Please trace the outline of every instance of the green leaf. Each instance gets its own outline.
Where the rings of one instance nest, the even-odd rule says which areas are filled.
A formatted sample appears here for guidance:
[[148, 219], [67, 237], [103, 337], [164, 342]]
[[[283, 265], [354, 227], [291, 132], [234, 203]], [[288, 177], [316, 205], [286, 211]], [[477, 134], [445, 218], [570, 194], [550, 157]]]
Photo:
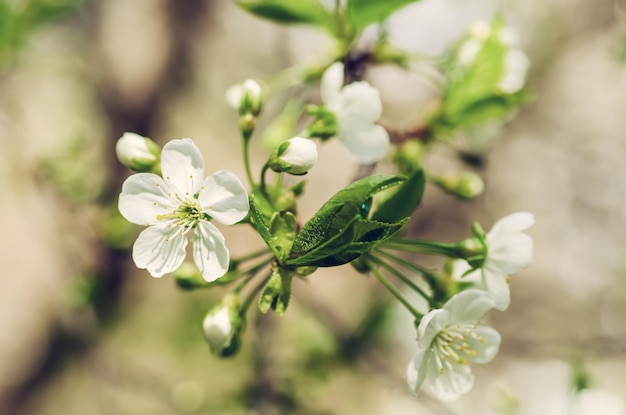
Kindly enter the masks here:
[[259, 0], [255, 1], [247, 0], [236, 0], [236, 4], [243, 9], [259, 17], [271, 20], [278, 23], [287, 24], [305, 24], [320, 27], [332, 31], [334, 27], [334, 15], [328, 12], [316, 0]]
[[348, 233], [351, 237], [351, 241], [346, 243], [339, 238], [332, 241], [322, 249], [315, 251], [305, 256], [298, 258], [297, 263], [303, 265], [309, 265], [321, 267], [326, 267], [342, 265], [351, 262], [372, 249], [381, 242], [392, 237], [396, 233], [408, 222], [409, 218], [405, 219], [396, 223], [386, 223], [360, 219], [355, 220]]
[[398, 185], [407, 179], [400, 176], [376, 175], [356, 181], [337, 193], [327, 202], [320, 209], [303, 227], [293, 243], [291, 254], [284, 264], [300, 266], [331, 266], [340, 265], [351, 261], [369, 250], [376, 244], [398, 231], [407, 222], [387, 223], [367, 219], [372, 196], [377, 193], [390, 187]]
[[373, 220], [388, 222], [394, 222], [406, 217], [410, 216], [420, 203], [425, 189], [425, 176], [422, 169], [416, 171], [403, 183], [395, 189], [391, 195], [378, 204], [376, 211], [372, 215]]
[[261, 200], [253, 193], [249, 195], [249, 199], [250, 213], [251, 222], [254, 227], [266, 243], [268, 247], [272, 248], [272, 237], [269, 226], [267, 217], [262, 210], [263, 205]]
[[350, 19], [356, 29], [362, 29], [372, 23], [382, 21], [401, 8], [418, 1], [419, 0], [348, 0], [347, 9], [349, 13]]
[[290, 298], [291, 288], [291, 284], [293, 277], [293, 271], [277, 267], [275, 267], [270, 278], [263, 291], [260, 297], [258, 306], [260, 311], [265, 314], [270, 308], [274, 310], [277, 315], [283, 315], [287, 308]]
[[271, 219], [269, 228], [271, 236], [270, 243], [270, 247], [275, 254], [276, 258], [281, 262], [287, 258], [291, 250], [296, 234], [296, 217], [290, 212], [276, 212]]

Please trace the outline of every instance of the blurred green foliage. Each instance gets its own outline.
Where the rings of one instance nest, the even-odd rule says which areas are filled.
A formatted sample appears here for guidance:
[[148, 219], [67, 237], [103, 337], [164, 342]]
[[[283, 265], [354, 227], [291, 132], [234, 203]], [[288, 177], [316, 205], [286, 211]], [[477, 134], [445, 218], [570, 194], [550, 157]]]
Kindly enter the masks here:
[[0, 67], [7, 64], [11, 60], [15, 53], [27, 40], [29, 35], [40, 26], [72, 14], [78, 10], [82, 5], [87, 3], [88, 0], [2, 0], [0, 3]]

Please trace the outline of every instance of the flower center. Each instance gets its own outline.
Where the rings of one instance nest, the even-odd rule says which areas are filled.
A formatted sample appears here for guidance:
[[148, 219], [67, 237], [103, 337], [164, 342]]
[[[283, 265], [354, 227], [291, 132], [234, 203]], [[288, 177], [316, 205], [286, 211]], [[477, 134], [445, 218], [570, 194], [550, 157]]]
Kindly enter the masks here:
[[202, 211], [200, 205], [195, 198], [192, 199], [183, 199], [177, 209], [170, 214], [157, 215], [157, 220], [175, 219], [175, 226], [185, 228], [184, 232], [195, 227], [199, 221], [204, 220], [208, 221], [212, 218]]
[[468, 360], [472, 360], [477, 356], [476, 343], [484, 343], [485, 339], [474, 331], [481, 322], [477, 320], [474, 324], [468, 323], [452, 325], [447, 327], [438, 333], [433, 342], [431, 349], [440, 374], [442, 374], [447, 370], [456, 371], [455, 365], [468, 365]]

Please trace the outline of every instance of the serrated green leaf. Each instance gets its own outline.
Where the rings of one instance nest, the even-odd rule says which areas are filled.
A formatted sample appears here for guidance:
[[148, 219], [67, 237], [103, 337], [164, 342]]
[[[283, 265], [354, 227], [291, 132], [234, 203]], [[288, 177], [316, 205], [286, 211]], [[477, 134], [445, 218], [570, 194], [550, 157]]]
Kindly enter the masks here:
[[371, 249], [377, 244], [390, 237], [403, 227], [408, 219], [392, 223], [367, 219], [371, 199], [373, 195], [389, 187], [397, 185], [405, 181], [405, 177], [395, 176], [378, 175], [365, 178], [351, 184], [331, 198], [310, 221], [306, 223], [294, 242], [290, 256], [284, 263], [288, 265], [301, 266], [315, 266], [324, 267], [340, 265], [352, 261]]
[[254, 1], [248, 0], [237, 0], [236, 4], [243, 9], [259, 17], [271, 20], [278, 23], [287, 24], [305, 24], [315, 26], [329, 30], [333, 29], [333, 24], [334, 16], [325, 9], [316, 0], [258, 0]]
[[283, 315], [287, 308], [290, 298], [291, 288], [291, 284], [293, 277], [293, 271], [286, 270], [281, 268], [275, 268], [259, 299], [258, 307], [261, 312], [265, 314], [270, 308], [274, 310], [277, 315]]
[[395, 222], [411, 215], [420, 203], [425, 189], [425, 176], [423, 170], [416, 170], [406, 181], [396, 188], [390, 196], [378, 204], [376, 211], [372, 215], [373, 220], [385, 222]]
[[252, 224], [259, 234], [264, 240], [271, 249], [271, 243], [272, 237], [269, 226], [267, 217], [262, 210], [260, 202], [259, 204], [259, 198], [253, 193], [249, 195], [249, 204], [250, 208], [249, 211]]
[[291, 248], [295, 239], [296, 229], [296, 217], [290, 212], [277, 212], [272, 216], [269, 227], [271, 235], [270, 245], [272, 250], [275, 254], [276, 258], [281, 262], [287, 258], [291, 250]]
[[291, 258], [299, 257], [337, 237], [353, 222], [360, 213], [363, 205], [372, 195], [406, 180], [403, 176], [375, 175], [357, 181], [347, 186], [332, 197], [320, 209], [302, 228], [294, 241]]
[[362, 29], [370, 24], [384, 20], [396, 11], [405, 6], [418, 1], [419, 0], [348, 0], [347, 8], [351, 21], [355, 28]]

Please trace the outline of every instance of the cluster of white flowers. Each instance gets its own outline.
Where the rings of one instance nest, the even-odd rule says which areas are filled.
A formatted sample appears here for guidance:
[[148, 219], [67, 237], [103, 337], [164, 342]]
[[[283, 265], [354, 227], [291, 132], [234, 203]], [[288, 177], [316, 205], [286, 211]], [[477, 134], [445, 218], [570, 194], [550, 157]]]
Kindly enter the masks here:
[[480, 268], [472, 270], [465, 260], [457, 260], [454, 264], [454, 272], [457, 277], [474, 283], [475, 288], [460, 292], [454, 296], [440, 309], [432, 310], [422, 318], [417, 330], [418, 351], [409, 365], [407, 371], [407, 383], [412, 393], [416, 395], [424, 380], [428, 378], [433, 393], [441, 400], [453, 400], [472, 389], [474, 378], [467, 363], [487, 363], [496, 355], [500, 342], [500, 336], [494, 329], [485, 325], [480, 319], [492, 308], [503, 310], [507, 308], [510, 302], [509, 276], [530, 265], [532, 258], [533, 241], [524, 231], [534, 224], [534, 216], [527, 212], [519, 212], [507, 216], [499, 220], [486, 235], [486, 255]]

